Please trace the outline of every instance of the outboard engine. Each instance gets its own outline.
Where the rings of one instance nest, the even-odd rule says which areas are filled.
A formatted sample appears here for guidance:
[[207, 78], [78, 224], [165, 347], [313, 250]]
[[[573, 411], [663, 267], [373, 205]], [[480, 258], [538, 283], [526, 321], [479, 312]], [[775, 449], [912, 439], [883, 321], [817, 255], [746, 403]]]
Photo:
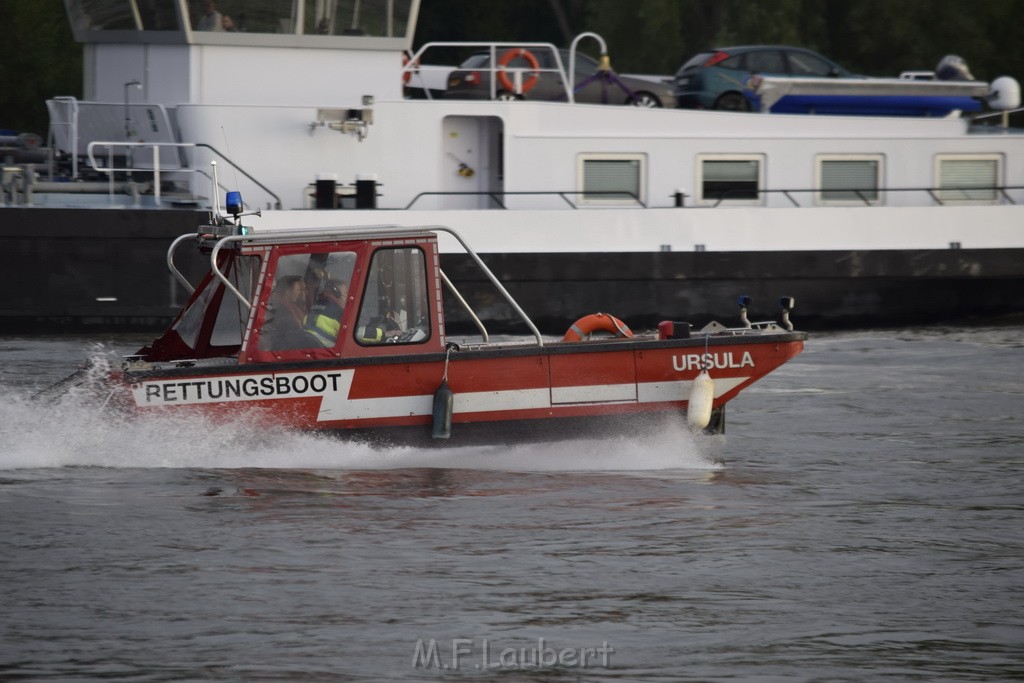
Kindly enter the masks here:
[[946, 81], [971, 81], [975, 80], [966, 63], [960, 56], [954, 55], [947, 55], [940, 60], [935, 69], [936, 79]]

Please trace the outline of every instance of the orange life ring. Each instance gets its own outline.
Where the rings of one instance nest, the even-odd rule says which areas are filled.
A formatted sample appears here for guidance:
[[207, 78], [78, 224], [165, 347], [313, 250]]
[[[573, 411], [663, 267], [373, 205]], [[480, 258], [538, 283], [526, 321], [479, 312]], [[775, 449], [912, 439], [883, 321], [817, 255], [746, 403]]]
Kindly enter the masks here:
[[506, 69], [513, 60], [520, 57], [527, 61], [530, 67], [530, 76], [523, 82], [521, 93], [525, 93], [532, 89], [536, 84], [539, 78], [540, 66], [536, 57], [528, 50], [521, 48], [513, 48], [502, 54], [498, 61], [498, 78], [499, 82], [504, 89], [510, 92], [516, 92], [514, 84], [507, 74]]
[[565, 334], [562, 341], [580, 341], [586, 336], [595, 331], [607, 331], [621, 338], [630, 338], [634, 336], [630, 329], [619, 319], [609, 314], [601, 313], [596, 313], [584, 317], [576, 321]]

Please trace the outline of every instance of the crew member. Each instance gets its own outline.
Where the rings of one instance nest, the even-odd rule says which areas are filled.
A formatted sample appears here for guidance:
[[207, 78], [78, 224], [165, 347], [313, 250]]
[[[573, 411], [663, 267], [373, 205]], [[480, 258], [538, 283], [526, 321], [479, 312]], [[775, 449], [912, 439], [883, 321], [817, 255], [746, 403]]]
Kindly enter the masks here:
[[366, 344], [380, 344], [392, 340], [401, 334], [401, 325], [397, 322], [395, 313], [391, 308], [390, 303], [386, 297], [382, 297], [378, 303], [378, 310], [384, 311], [383, 315], [370, 318], [365, 326], [361, 319], [359, 341]]
[[203, 31], [224, 31], [225, 27], [223, 25], [221, 13], [217, 10], [215, 0], [207, 0], [204, 14], [199, 20], [196, 26], [196, 30]]
[[278, 280], [273, 294], [272, 309], [274, 311], [273, 322], [278, 329], [301, 329], [305, 322], [306, 316], [306, 284], [300, 276], [283, 276]]
[[326, 347], [333, 346], [339, 334], [342, 316], [344, 312], [348, 290], [347, 284], [341, 280], [331, 279], [313, 303], [306, 318], [305, 331], [316, 338]]

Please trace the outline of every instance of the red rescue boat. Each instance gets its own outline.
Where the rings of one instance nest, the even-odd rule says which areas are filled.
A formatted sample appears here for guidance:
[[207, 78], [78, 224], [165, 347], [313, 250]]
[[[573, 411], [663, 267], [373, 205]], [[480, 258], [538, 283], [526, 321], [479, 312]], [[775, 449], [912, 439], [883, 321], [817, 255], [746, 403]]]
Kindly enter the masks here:
[[[164, 334], [128, 358], [114, 376], [113, 403], [142, 414], [164, 411], [230, 416], [256, 411], [260, 424], [385, 437], [388, 441], [497, 441], [522, 435], [543, 438], [636, 429], [637, 421], [668, 415], [700, 429], [723, 431], [725, 405], [747, 387], [801, 352], [806, 334], [792, 331], [785, 306], [782, 324], [742, 322], [736, 329], [713, 323], [691, 333], [689, 324], [665, 322], [655, 332], [635, 333], [609, 313], [585, 316], [569, 327], [565, 339], [545, 337], [458, 233], [444, 226], [339, 228], [311, 231], [261, 231], [242, 226], [239, 206], [232, 221], [218, 216], [210, 224], [175, 240], [167, 256], [171, 271], [193, 294]], [[492, 341], [484, 326], [439, 266], [439, 234], [462, 245], [530, 332], [528, 341]], [[210, 271], [194, 288], [174, 266], [175, 249], [193, 239], [210, 258]], [[445, 292], [449, 301], [462, 306], [479, 331], [479, 340], [454, 342], [446, 329]]]

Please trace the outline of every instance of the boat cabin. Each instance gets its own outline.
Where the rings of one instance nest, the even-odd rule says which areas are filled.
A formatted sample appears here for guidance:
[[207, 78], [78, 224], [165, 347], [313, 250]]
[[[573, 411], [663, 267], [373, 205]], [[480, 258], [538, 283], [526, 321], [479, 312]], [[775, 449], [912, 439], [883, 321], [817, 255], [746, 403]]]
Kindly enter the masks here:
[[[187, 304], [164, 335], [139, 353], [143, 360], [160, 361], [237, 357], [239, 364], [394, 355], [400, 346], [402, 355], [443, 352], [445, 341], [437, 235], [424, 229], [384, 229], [371, 235], [362, 230], [323, 231], [282, 236], [271, 233], [249, 234], [225, 239], [207, 225], [198, 236], [201, 248], [210, 251], [213, 267], [194, 290]], [[168, 260], [173, 264], [173, 248]]]

